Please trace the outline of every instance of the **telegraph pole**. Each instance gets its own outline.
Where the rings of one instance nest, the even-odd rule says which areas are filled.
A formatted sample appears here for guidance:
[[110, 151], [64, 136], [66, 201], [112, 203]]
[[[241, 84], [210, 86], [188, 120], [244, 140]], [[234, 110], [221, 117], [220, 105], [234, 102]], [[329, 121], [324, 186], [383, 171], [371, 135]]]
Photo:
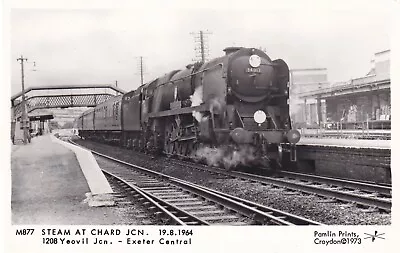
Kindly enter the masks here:
[[141, 85], [145, 84], [144, 83], [144, 73], [145, 75], [144, 70], [143, 57], [141, 56], [140, 55], [138, 65], [138, 69], [141, 79]]
[[192, 33], [190, 34], [194, 35], [196, 46], [195, 48], [196, 56], [201, 58], [201, 62], [205, 62], [207, 59], [208, 54], [209, 56], [208, 38], [207, 34], [208, 35], [213, 33], [207, 31], [205, 32], [201, 30], [197, 33]]
[[23, 140], [24, 144], [27, 144], [28, 139], [30, 143], [30, 141], [28, 129], [28, 124], [27, 111], [25, 97], [24, 77], [24, 61], [26, 61], [28, 60], [21, 55], [21, 57], [16, 60], [19, 61], [21, 65], [21, 73], [22, 93], [22, 103], [21, 101], [22, 107], [22, 120], [23, 136]]
[[142, 86], [144, 82], [143, 81], [143, 58], [141, 55], [140, 60], [140, 72], [141, 80], [141, 84]]
[[205, 58], [204, 45], [204, 38], [203, 31], [200, 31], [200, 44], [201, 56], [202, 62], [205, 62]]

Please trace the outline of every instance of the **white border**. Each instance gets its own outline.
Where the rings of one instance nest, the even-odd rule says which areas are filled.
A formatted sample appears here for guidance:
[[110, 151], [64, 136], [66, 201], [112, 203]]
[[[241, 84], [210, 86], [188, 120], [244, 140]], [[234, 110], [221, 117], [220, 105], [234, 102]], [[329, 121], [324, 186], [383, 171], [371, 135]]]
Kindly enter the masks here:
[[[176, 7], [184, 9], [190, 8], [219, 9], [251, 9], [265, 1], [162, 1], [127, 1], [109, 1], [89, 0], [85, 1], [75, 0], [63, 1], [39, 0], [33, 1], [9, 0], [3, 2], [1, 25], [3, 33], [2, 44], [3, 55], [1, 64], [3, 97], [1, 106], [2, 116], [4, 122], [1, 126], [2, 159], [5, 165], [1, 167], [2, 213], [1, 220], [3, 224], [0, 230], [0, 245], [6, 245], [6, 252], [21, 252], [25, 251], [34, 252], [92, 252], [106, 252], [120, 250], [131, 252], [149, 251], [186, 252], [222, 252], [237, 252], [262, 251], [266, 252], [297, 251], [316, 251], [331, 252], [346, 251], [363, 252], [367, 251], [382, 252], [395, 252], [396, 240], [398, 236], [395, 232], [398, 228], [398, 215], [399, 205], [397, 195], [397, 185], [399, 181], [398, 162], [395, 155], [392, 160], [392, 172], [394, 189], [393, 200], [392, 225], [385, 227], [345, 226], [331, 226], [327, 228], [317, 228], [322, 231], [328, 229], [335, 230], [343, 229], [362, 233], [377, 229], [386, 233], [387, 240], [378, 241], [374, 244], [365, 244], [361, 246], [341, 246], [325, 247], [315, 246], [312, 241], [315, 227], [304, 227], [284, 228], [280, 227], [222, 228], [207, 229], [203, 228], [194, 228], [196, 235], [196, 245], [192, 247], [153, 248], [133, 247], [89, 247], [68, 248], [60, 246], [50, 247], [44, 247], [39, 244], [36, 237], [17, 238], [13, 236], [16, 227], [10, 225], [10, 206], [4, 203], [10, 203], [10, 170], [5, 161], [9, 161], [10, 148], [9, 139], [9, 110], [10, 84], [10, 66], [9, 21], [11, 8], [133, 8], [150, 7], [166, 9]], [[392, 4], [393, 16], [391, 59], [392, 87], [393, 99], [398, 93], [400, 61], [399, 60], [400, 30], [398, 25], [400, 20], [399, 0], [386, 0]], [[274, 8], [288, 9], [295, 8], [331, 8], [328, 1], [288, 1], [283, 3], [273, 0]], [[358, 3], [342, 1], [333, 8], [346, 10], [359, 7]], [[392, 131], [392, 152], [396, 154], [398, 150], [397, 144], [398, 136], [397, 131]], [[373, 9], [384, 1], [363, 1], [363, 8]], [[393, 116], [398, 109], [398, 103], [395, 98], [392, 104]], [[392, 126], [398, 126], [398, 117], [393, 117]], [[39, 229], [44, 226], [33, 226]], [[155, 227], [151, 229], [159, 229]]]

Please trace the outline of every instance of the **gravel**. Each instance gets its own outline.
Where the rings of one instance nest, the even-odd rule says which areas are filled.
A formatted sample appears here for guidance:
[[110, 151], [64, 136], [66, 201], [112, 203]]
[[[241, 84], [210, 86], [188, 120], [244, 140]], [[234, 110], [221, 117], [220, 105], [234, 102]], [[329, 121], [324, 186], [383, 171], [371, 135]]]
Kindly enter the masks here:
[[88, 141], [78, 140], [76, 142], [96, 151], [109, 155], [118, 159], [152, 169], [156, 171], [227, 193], [236, 196], [290, 213], [305, 217], [325, 224], [334, 225], [387, 225], [391, 224], [391, 214], [375, 212], [360, 208], [350, 204], [343, 204], [326, 200], [320, 197], [286, 190], [268, 185], [264, 186], [260, 184], [241, 180], [236, 178], [230, 179], [215, 175], [208, 172], [197, 169], [193, 166], [181, 163], [177, 160], [164, 157], [157, 157], [136, 152], [118, 147], [114, 147], [110, 148], [110, 145]]

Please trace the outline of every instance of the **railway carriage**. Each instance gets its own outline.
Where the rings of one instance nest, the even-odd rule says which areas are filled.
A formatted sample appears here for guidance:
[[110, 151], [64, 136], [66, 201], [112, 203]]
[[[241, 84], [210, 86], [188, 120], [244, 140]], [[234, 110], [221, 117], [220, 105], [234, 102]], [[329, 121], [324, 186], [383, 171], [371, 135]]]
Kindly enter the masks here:
[[89, 137], [94, 136], [95, 134], [94, 129], [95, 131], [94, 124], [94, 112], [95, 110], [93, 108], [86, 111], [80, 116], [80, 121], [83, 123], [80, 125], [78, 125], [79, 135], [86, 138]]
[[103, 140], [107, 141], [118, 142], [120, 141], [121, 131], [122, 130], [121, 125], [121, 119], [122, 121], [121, 113], [122, 95], [111, 98], [98, 106], [94, 109], [95, 118], [94, 116], [94, 126], [97, 136]]

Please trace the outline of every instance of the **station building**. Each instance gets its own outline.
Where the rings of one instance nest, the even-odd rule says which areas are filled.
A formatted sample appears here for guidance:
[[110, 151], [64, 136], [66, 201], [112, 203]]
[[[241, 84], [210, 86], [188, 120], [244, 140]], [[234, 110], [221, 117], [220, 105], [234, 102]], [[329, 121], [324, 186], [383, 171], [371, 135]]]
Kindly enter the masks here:
[[294, 123], [299, 123], [316, 124], [320, 121], [326, 121], [325, 100], [320, 100], [322, 110], [320, 114], [318, 114], [317, 107], [318, 102], [315, 98], [311, 98], [304, 100], [301, 96], [301, 94], [318, 91], [319, 90], [329, 88], [330, 84], [328, 81], [328, 70], [325, 68], [313, 68], [311, 69], [294, 69], [290, 70], [290, 100], [291, 118]]
[[339, 124], [348, 128], [358, 128], [362, 127], [375, 128], [385, 128], [390, 127], [391, 114], [390, 73], [390, 50], [387, 50], [376, 53], [371, 61], [371, 68], [368, 73], [364, 76], [343, 82], [331, 83], [327, 81], [327, 69], [295, 69], [291, 70], [290, 96], [290, 102], [292, 109], [291, 113], [293, 122], [323, 127], [329, 124]]

